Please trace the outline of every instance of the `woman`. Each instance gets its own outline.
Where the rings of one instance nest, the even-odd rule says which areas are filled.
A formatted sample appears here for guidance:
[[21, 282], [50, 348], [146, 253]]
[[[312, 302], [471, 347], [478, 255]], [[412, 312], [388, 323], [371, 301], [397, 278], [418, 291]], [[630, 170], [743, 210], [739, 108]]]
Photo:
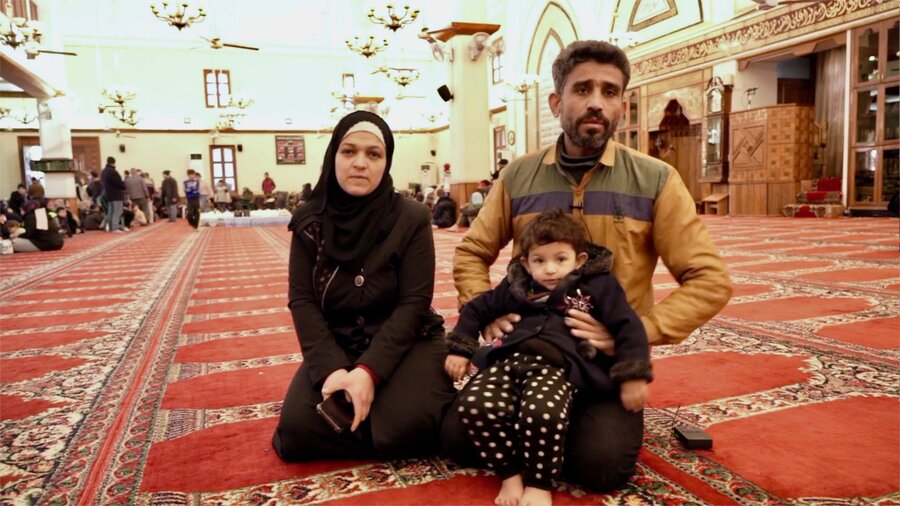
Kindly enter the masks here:
[[33, 184], [28, 190], [29, 199], [22, 207], [25, 232], [12, 240], [12, 245], [15, 252], [27, 252], [60, 250], [63, 246], [64, 240], [61, 234], [58, 220], [54, 213], [50, 213], [46, 207], [46, 200], [43, 195], [43, 188]]
[[[434, 453], [438, 448], [438, 432], [443, 412], [455, 395], [451, 382], [441, 370], [447, 350], [444, 340], [443, 319], [430, 309], [434, 285], [435, 256], [428, 209], [413, 201], [396, 197], [390, 173], [394, 144], [389, 126], [376, 114], [357, 110], [342, 119], [336, 127], [325, 155], [322, 172], [308, 202], [297, 209], [289, 227], [293, 232], [289, 273], [289, 303], [304, 359], [287, 392], [272, 444], [281, 458], [292, 461], [340, 458], [393, 458]], [[352, 404], [352, 422], [348, 430], [338, 433], [316, 410], [316, 405], [332, 395], [346, 397]]]

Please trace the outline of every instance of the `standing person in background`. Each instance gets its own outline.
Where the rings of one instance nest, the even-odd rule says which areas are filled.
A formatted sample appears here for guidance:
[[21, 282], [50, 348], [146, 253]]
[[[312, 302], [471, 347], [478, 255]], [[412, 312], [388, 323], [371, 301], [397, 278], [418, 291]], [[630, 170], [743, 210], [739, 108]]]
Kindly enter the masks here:
[[200, 201], [200, 184], [198, 174], [192, 169], [188, 169], [187, 174], [188, 178], [183, 183], [183, 187], [186, 200], [186, 218], [190, 225], [197, 229], [199, 225]]
[[161, 196], [163, 205], [165, 205], [167, 209], [168, 221], [173, 222], [177, 220], [177, 206], [179, 197], [178, 192], [177, 182], [171, 175], [171, 171], [165, 170], [163, 172], [164, 178], [161, 187]]
[[195, 171], [195, 176], [199, 186], [199, 201], [198, 203], [200, 212], [205, 212], [209, 210], [209, 205], [210, 199], [214, 194], [211, 184], [207, 181], [203, 179], [201, 173]]
[[220, 179], [216, 184], [215, 193], [215, 202], [217, 210], [224, 212], [224, 211], [228, 210], [229, 205], [231, 202], [231, 191], [229, 186], [224, 179]]
[[276, 188], [276, 184], [267, 171], [264, 174], [264, 178], [261, 185], [262, 189], [265, 199], [268, 199], [275, 190]]
[[[668, 164], [615, 142], [612, 137], [627, 105], [624, 96], [630, 76], [630, 64], [623, 50], [607, 42], [577, 40], [562, 51], [552, 65], [554, 88], [549, 97], [550, 108], [563, 130], [556, 143], [515, 160], [501, 173], [473, 225], [457, 247], [452, 271], [462, 305], [492, 288], [488, 269], [511, 240], [515, 256], [521, 251], [523, 228], [541, 212], [560, 206], [583, 225], [592, 243], [601, 244], [614, 253], [612, 271], [641, 321], [651, 345], [678, 343], [724, 308], [731, 295], [731, 283], [724, 264], [696, 212], [694, 200], [676, 170]], [[591, 491], [606, 492], [619, 488], [634, 474], [643, 434], [643, 412], [627, 412], [617, 395], [576, 394], [573, 401], [562, 477]], [[610, 357], [620, 352], [607, 331], [587, 312], [570, 309], [565, 320], [573, 336], [582, 339]], [[457, 404], [446, 413], [443, 436], [445, 450], [458, 460], [469, 462], [474, 455], [473, 446], [465, 444]], [[654, 304], [652, 280], [660, 259], [680, 285], [659, 304]], [[522, 316], [511, 313], [495, 320], [481, 332], [488, 342], [512, 331]], [[457, 397], [457, 403], [467, 396], [468, 385]]]
[[101, 179], [103, 187], [103, 194], [107, 203], [107, 227], [110, 232], [125, 231], [129, 231], [129, 229], [120, 225], [123, 211], [123, 204], [126, 194], [126, 186], [121, 176], [117, 171], [115, 166], [116, 160], [111, 156], [107, 158], [107, 164], [101, 174]]
[[[149, 215], [149, 206], [147, 189], [144, 183], [143, 178], [139, 169], [133, 168], [130, 174], [126, 177], [125, 182], [128, 197], [131, 201], [132, 205], [137, 205], [143, 212], [145, 216]], [[147, 225], [146, 221], [140, 225]]]
[[87, 186], [87, 193], [94, 205], [100, 205], [100, 198], [103, 193], [103, 186], [97, 171], [92, 171], [89, 178], [89, 182]]
[[148, 195], [148, 210], [147, 219], [150, 224], [154, 223], [156, 215], [156, 204], [155, 200], [157, 192], [155, 185], [155, 183], [147, 171], [142, 171], [142, 176]]

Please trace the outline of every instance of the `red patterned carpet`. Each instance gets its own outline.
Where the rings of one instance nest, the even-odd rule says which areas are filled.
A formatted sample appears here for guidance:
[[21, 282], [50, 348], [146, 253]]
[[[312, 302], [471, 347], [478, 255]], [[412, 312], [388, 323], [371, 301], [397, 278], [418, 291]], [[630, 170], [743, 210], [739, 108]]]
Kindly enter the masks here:
[[[289, 235], [283, 227], [191, 230], [184, 223], [161, 223], [125, 235], [91, 233], [71, 239], [61, 252], [18, 254], [0, 259], [0, 504], [491, 504], [498, 482], [484, 471], [459, 468], [441, 459], [284, 464], [274, 454], [269, 443], [284, 392], [302, 357], [285, 304]], [[591, 495], [563, 483], [553, 495], [557, 504], [900, 504], [900, 257], [897, 219], [814, 220], [725, 217], [706, 220], [731, 270], [736, 294], [724, 312], [682, 344], [653, 349], [656, 371], [638, 473], [623, 490], [608, 496]], [[462, 234], [437, 232], [438, 267], [434, 305], [452, 325], [456, 315], [455, 291], [450, 277], [453, 248]], [[713, 451], [684, 451], [670, 433], [675, 415], [681, 421], [706, 427], [716, 441]], [[654, 280], [658, 300], [677, 286], [662, 265]], [[497, 280], [503, 275], [508, 251], [492, 270]]]

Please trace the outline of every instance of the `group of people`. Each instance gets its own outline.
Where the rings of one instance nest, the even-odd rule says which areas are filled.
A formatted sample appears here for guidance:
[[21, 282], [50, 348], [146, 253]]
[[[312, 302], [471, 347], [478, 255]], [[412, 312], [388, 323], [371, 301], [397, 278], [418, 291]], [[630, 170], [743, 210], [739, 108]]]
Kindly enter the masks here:
[[[427, 208], [394, 192], [390, 171], [395, 143], [389, 126], [377, 115], [359, 110], [346, 116], [336, 126], [324, 157], [321, 176], [306, 202], [296, 210], [290, 225], [289, 305], [304, 358], [289, 387], [272, 443], [280, 458], [290, 461], [348, 458], [400, 458], [441, 452], [464, 465], [482, 465], [496, 472], [502, 483], [494, 503], [504, 505], [551, 504], [553, 481], [567, 480], [591, 491], [610, 491], [622, 486], [634, 472], [643, 434], [643, 411], [652, 374], [649, 346], [678, 343], [717, 313], [731, 297], [731, 284], [723, 263], [695, 211], [694, 201], [674, 168], [611, 140], [624, 109], [630, 66], [622, 49], [601, 41], [578, 41], [565, 48], [554, 62], [550, 108], [564, 130], [556, 144], [513, 161], [497, 177], [455, 253], [452, 270], [462, 312], [455, 328], [445, 335], [442, 318], [431, 309], [435, 267], [433, 216]], [[654, 306], [651, 277], [660, 258], [681, 286]], [[488, 269], [511, 240], [514, 254], [505, 279], [494, 289]], [[469, 379], [458, 393], [453, 383]], [[435, 210], [447, 195], [437, 194]]]

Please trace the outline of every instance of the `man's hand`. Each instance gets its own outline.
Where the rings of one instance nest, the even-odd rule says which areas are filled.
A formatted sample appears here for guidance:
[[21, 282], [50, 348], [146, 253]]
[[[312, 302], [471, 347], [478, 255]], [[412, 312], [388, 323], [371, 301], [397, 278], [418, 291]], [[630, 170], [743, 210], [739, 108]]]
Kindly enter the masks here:
[[647, 399], [648, 393], [647, 381], [643, 380], [631, 380], [622, 383], [620, 389], [620, 395], [623, 405], [628, 411], [637, 412], [643, 409]]
[[449, 354], [445, 361], [445, 371], [452, 380], [458, 381], [465, 377], [469, 369], [469, 361], [467, 358], [457, 355]]
[[586, 340], [598, 350], [609, 356], [614, 356], [614, 342], [612, 337], [608, 332], [606, 328], [598, 322], [589, 314], [579, 310], [574, 309], [570, 309], [565, 320], [566, 325], [570, 327], [570, 333], [575, 337]]
[[486, 326], [482, 331], [482, 335], [485, 340], [489, 342], [503, 337], [503, 335], [511, 333], [514, 329], [514, 324], [521, 321], [521, 316], [515, 313], [510, 313], [503, 316], [499, 317], [491, 323]]

